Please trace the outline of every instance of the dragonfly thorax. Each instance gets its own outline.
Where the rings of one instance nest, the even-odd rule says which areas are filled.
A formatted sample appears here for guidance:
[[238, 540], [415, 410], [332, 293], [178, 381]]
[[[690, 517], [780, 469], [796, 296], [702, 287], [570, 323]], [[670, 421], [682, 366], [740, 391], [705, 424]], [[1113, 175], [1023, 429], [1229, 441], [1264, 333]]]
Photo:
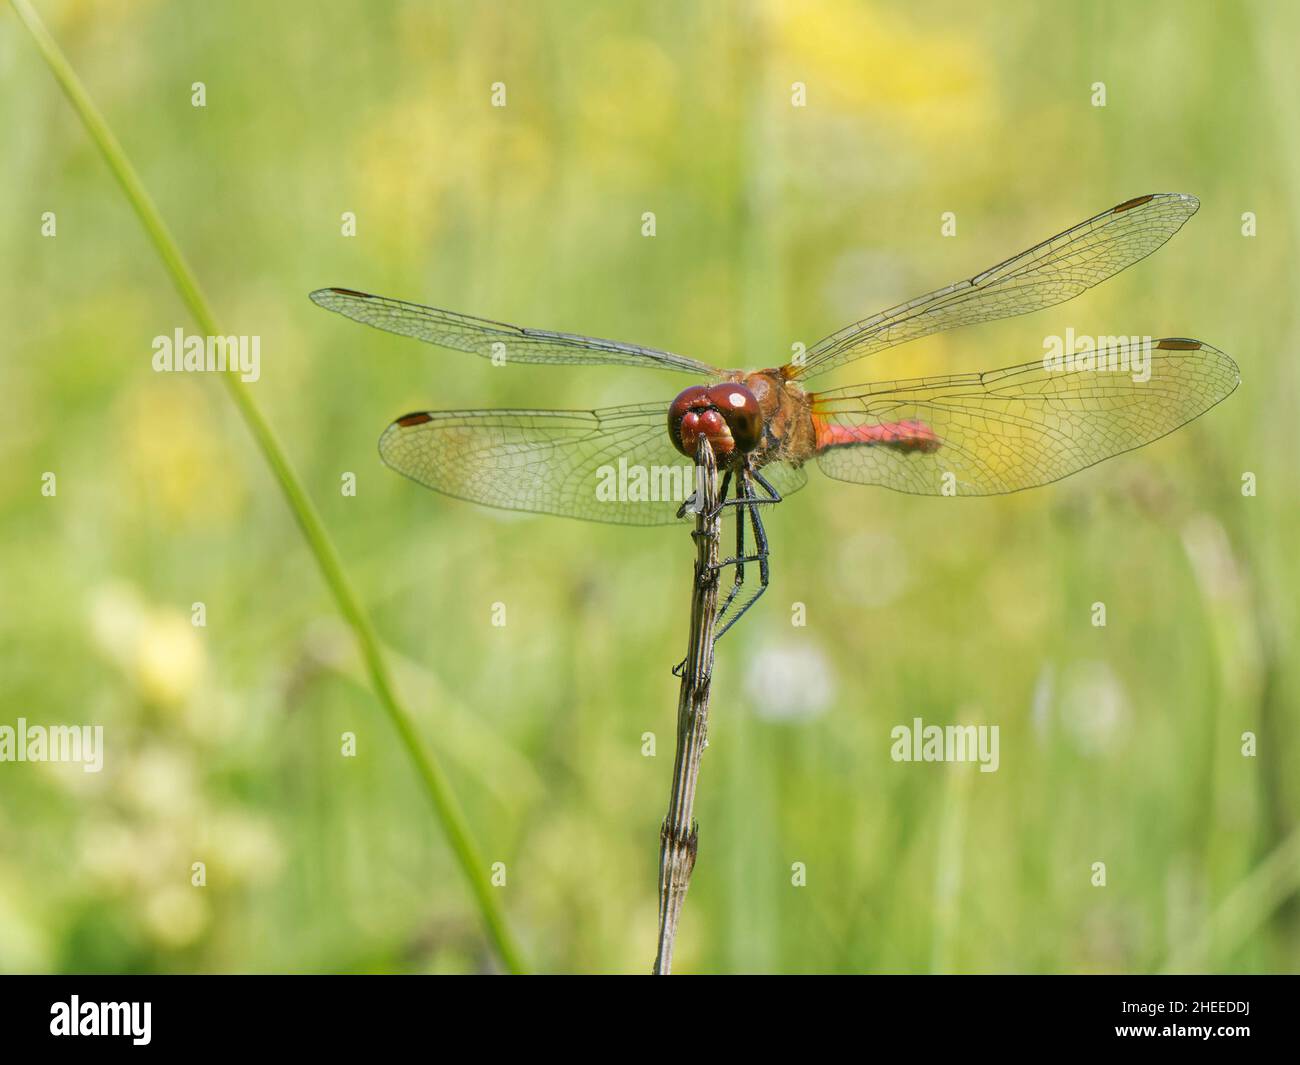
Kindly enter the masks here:
[[747, 386], [738, 382], [725, 382], [711, 386], [692, 386], [682, 391], [671, 403], [668, 414], [668, 429], [673, 445], [686, 456], [694, 457], [700, 436], [706, 436], [720, 460], [752, 451], [762, 440], [763, 418], [757, 398]]

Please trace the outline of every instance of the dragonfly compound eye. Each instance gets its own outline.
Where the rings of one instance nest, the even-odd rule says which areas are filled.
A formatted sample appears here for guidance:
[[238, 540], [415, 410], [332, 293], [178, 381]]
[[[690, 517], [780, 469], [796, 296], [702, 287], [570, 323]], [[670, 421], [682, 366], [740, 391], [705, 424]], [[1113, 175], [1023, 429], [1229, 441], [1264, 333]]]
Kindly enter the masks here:
[[727, 383], [707, 388], [703, 386], [691, 386], [678, 395], [669, 408], [668, 427], [671, 439], [676, 449], [689, 457], [694, 457], [699, 436], [706, 435], [719, 458], [751, 450], [761, 438], [761, 420], [756, 399], [748, 388], [741, 384]]
[[708, 388], [708, 394], [714, 406], [721, 414], [730, 430], [731, 437], [737, 450], [746, 453], [756, 448], [762, 438], [762, 417], [757, 398], [747, 386], [737, 383], [729, 382]]

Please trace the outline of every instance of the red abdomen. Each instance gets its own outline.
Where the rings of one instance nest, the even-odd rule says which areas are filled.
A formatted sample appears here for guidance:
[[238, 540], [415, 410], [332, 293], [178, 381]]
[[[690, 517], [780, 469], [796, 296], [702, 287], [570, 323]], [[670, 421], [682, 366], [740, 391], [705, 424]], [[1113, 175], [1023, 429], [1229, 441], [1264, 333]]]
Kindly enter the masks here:
[[847, 425], [831, 422], [814, 414], [816, 450], [820, 452], [839, 446], [884, 446], [903, 451], [933, 452], [941, 446], [943, 440], [925, 423], [918, 420], [906, 420], [897, 422], [861, 425]]

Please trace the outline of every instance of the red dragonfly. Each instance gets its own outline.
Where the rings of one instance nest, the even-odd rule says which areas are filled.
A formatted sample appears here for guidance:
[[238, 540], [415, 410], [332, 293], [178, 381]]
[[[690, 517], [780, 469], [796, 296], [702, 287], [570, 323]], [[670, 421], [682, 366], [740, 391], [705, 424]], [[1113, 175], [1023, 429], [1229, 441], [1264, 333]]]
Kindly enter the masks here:
[[[514, 326], [344, 288], [326, 288], [310, 293], [315, 303], [368, 325], [452, 349], [522, 363], [627, 365], [687, 372], [706, 379], [668, 400], [591, 410], [522, 410], [421, 411], [400, 417], [387, 428], [378, 442], [383, 462], [418, 483], [455, 497], [500, 508], [635, 525], [666, 524], [680, 517], [694, 478], [662, 479], [663, 471], [680, 470], [704, 433], [714, 448], [722, 474], [720, 505], [736, 507], [736, 553], [719, 567], [735, 566], [735, 579], [718, 617], [719, 637], [753, 604], [769, 584], [768, 544], [759, 510], [804, 486], [810, 459], [834, 479], [929, 495], [993, 495], [1046, 484], [1153, 441], [1194, 419], [1231, 394], [1240, 378], [1231, 357], [1198, 339], [1169, 338], [1074, 352], [990, 371], [808, 391], [804, 384], [863, 356], [948, 329], [1023, 314], [1064, 302], [1144, 258], [1165, 243], [1200, 207], [1192, 195], [1163, 193], [1129, 199], [985, 271], [845, 327], [814, 345], [791, 364], [760, 370], [725, 370], [670, 352], [591, 337]], [[738, 607], [746, 562], [759, 564], [760, 586]], [[754, 551], [745, 552], [746, 523], [753, 530]]]

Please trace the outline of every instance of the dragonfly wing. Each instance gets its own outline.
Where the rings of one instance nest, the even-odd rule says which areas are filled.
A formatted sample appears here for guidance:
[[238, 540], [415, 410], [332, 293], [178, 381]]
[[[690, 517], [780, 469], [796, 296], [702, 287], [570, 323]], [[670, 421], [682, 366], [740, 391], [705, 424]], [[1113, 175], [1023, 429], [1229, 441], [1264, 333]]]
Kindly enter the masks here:
[[[808, 480], [807, 467], [793, 465], [784, 461], [776, 461], [762, 466], [759, 472], [784, 499], [805, 486]], [[762, 498], [761, 489], [758, 495]]]
[[560, 364], [611, 364], [654, 367], [717, 377], [718, 370], [698, 360], [646, 347], [578, 335], [523, 328], [422, 305], [341, 288], [322, 288], [309, 294], [316, 304], [352, 319], [389, 332], [422, 340], [428, 343], [510, 362]]
[[1160, 193], [1135, 198], [1098, 215], [986, 271], [853, 324], [825, 338], [808, 350], [800, 364], [787, 367], [792, 376], [807, 380], [872, 353], [948, 329], [1028, 313], [1066, 301], [1150, 255], [1163, 244], [1198, 210], [1199, 200], [1188, 194]]
[[693, 463], [673, 447], [667, 432], [668, 401], [587, 411], [501, 410], [419, 412], [398, 419], [385, 430], [378, 445], [384, 463], [421, 484], [448, 495], [497, 508], [551, 514], [596, 521], [632, 525], [671, 524], [681, 503], [694, 490]]
[[813, 403], [820, 467], [832, 478], [917, 494], [991, 495], [1042, 485], [1158, 439], [1201, 414], [1232, 393], [1240, 378], [1232, 358], [1200, 341], [1171, 338], [1152, 342], [1147, 381], [1131, 369], [1087, 369], [1090, 354], [1101, 367], [1110, 352], [1075, 353], [1073, 369], [1047, 369], [1041, 361], [989, 372], [879, 384], [816, 394]]

